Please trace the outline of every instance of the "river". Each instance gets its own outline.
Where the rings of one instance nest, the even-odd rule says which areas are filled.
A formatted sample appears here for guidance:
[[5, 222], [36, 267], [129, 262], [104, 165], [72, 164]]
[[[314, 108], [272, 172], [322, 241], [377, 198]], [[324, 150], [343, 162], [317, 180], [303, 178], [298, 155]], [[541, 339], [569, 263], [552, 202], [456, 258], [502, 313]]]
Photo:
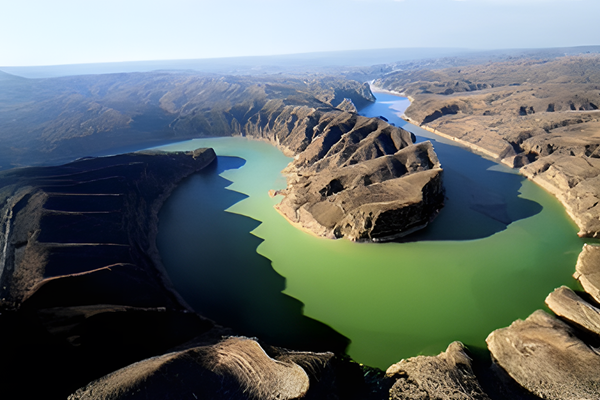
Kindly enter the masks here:
[[269, 143], [241, 138], [198, 139], [162, 147], [168, 150], [181, 150], [212, 146], [219, 156], [217, 165], [184, 181], [167, 201], [160, 213], [158, 245], [163, 261], [176, 288], [191, 306], [202, 314], [249, 336], [258, 336], [278, 345], [302, 349], [346, 351], [355, 361], [384, 369], [401, 359], [421, 354], [432, 355], [444, 350], [451, 341], [460, 340], [472, 349], [484, 348], [486, 335], [544, 306], [544, 299], [555, 287], [576, 285], [571, 275], [584, 241], [576, 236], [577, 228], [555, 198], [514, 171], [468, 151], [400, 119], [399, 115], [408, 104], [408, 100], [384, 93], [376, 93], [378, 102], [360, 111], [365, 116], [383, 116], [391, 122], [416, 134], [418, 141], [431, 140], [442, 164], [447, 198], [444, 209], [428, 228], [400, 243], [364, 243], [316, 238], [292, 226], [272, 208], [281, 199], [268, 197], [268, 189], [283, 189], [286, 185], [280, 171], [291, 161]]

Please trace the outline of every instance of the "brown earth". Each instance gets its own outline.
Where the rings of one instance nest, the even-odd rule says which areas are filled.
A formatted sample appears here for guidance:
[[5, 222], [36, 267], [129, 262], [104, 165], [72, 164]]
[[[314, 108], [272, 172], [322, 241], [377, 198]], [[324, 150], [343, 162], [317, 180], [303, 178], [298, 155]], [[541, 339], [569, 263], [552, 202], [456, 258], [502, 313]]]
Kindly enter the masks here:
[[[128, 145], [211, 136], [244, 136], [268, 140], [289, 155], [297, 157], [287, 170], [289, 186], [280, 210], [286, 218], [314, 234], [327, 237], [346, 237], [352, 240], [387, 240], [408, 234], [427, 225], [443, 205], [441, 170], [433, 149], [424, 152], [412, 145], [412, 135], [381, 120], [362, 117], [356, 114], [356, 109], [375, 100], [368, 85], [331, 76], [303, 77], [281, 75], [256, 77], [248, 76], [217, 77], [199, 73], [153, 73], [67, 77], [38, 80], [11, 78], [0, 81], [0, 130], [5, 131], [5, 145], [0, 151], [0, 164], [35, 164], [82, 156], [105, 149]], [[418, 165], [393, 169], [395, 173], [386, 175], [386, 162], [363, 163], [384, 156], [392, 156], [401, 149], [404, 161], [413, 162], [406, 153], [415, 153]], [[326, 186], [337, 180], [335, 174], [345, 174], [346, 186], [328, 190]], [[308, 189], [297, 183], [308, 178], [315, 183]]]
[[405, 113], [408, 120], [427, 129], [462, 143], [512, 167], [521, 168], [521, 172], [557, 196], [580, 227], [580, 237], [600, 237], [600, 196], [598, 184], [600, 149], [600, 55], [586, 55], [550, 59], [521, 60], [437, 70], [394, 72], [374, 82], [378, 86], [406, 94], [414, 101]]

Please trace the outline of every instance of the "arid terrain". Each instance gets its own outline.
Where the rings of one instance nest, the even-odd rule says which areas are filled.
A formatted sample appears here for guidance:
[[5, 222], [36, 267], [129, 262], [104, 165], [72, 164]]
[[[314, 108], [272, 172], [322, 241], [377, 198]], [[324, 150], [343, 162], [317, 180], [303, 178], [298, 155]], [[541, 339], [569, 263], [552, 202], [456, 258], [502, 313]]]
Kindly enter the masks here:
[[[169, 398], [294, 399], [591, 399], [600, 397], [600, 329], [600, 246], [585, 245], [573, 270], [583, 289], [557, 288], [545, 301], [556, 317], [540, 309], [525, 320], [492, 332], [487, 340], [491, 360], [476, 356], [457, 341], [439, 355], [401, 360], [384, 372], [355, 363], [337, 349], [284, 349], [255, 338], [245, 338], [191, 310], [172, 287], [156, 251], [157, 211], [179, 180], [211, 164], [216, 155], [209, 149], [167, 155], [157, 152], [95, 158], [87, 156], [202, 136], [242, 135], [268, 141], [295, 158], [286, 170], [289, 184], [279, 210], [290, 220], [322, 236], [378, 240], [420, 227], [436, 215], [443, 203], [442, 169], [430, 142], [415, 145], [411, 134], [380, 119], [360, 117], [356, 110], [373, 100], [368, 85], [336, 76], [220, 76], [187, 72], [158, 72], [27, 79], [0, 72], [0, 168], [0, 295], [0, 344], [4, 358], [0, 366], [2, 390], [16, 398], [33, 397], [82, 399]], [[412, 101], [405, 118], [491, 158], [514, 167], [558, 197], [579, 226], [581, 236], [598, 237], [600, 230], [600, 56], [592, 54], [561, 56], [538, 56], [461, 60], [420, 61], [350, 70], [351, 74], [376, 77], [375, 85], [409, 96]], [[36, 384], [22, 385], [23, 375]]]
[[451, 139], [517, 169], [559, 198], [580, 228], [580, 236], [598, 237], [600, 230], [600, 119], [600, 56], [591, 54], [550, 59], [530, 59], [435, 70], [422, 70], [391, 73], [376, 81], [375, 85], [410, 96], [413, 101], [405, 113], [407, 120]]

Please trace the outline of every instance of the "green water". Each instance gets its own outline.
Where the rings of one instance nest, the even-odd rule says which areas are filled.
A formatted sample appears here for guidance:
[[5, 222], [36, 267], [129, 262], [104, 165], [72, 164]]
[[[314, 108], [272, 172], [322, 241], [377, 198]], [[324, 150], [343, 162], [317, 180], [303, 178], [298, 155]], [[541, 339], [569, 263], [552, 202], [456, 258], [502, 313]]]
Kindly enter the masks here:
[[[244, 215], [261, 222], [251, 233], [260, 240], [256, 251], [271, 261], [273, 270], [285, 278], [284, 293], [302, 302], [304, 315], [328, 325], [351, 340], [347, 352], [352, 358], [364, 364], [384, 368], [401, 359], [420, 354], [436, 354], [445, 349], [450, 342], [457, 340], [474, 347], [485, 347], [485, 337], [493, 330], [508, 325], [517, 318], [525, 318], [536, 309], [543, 307], [545, 298], [554, 288], [563, 284], [571, 285], [575, 262], [584, 242], [576, 236], [577, 229], [556, 199], [532, 183], [493, 165], [485, 168], [503, 177], [518, 179], [519, 185], [515, 198], [525, 205], [540, 205], [531, 215], [497, 227], [490, 218], [493, 233], [474, 240], [425, 240], [403, 243], [370, 244], [316, 238], [293, 227], [272, 208], [280, 200], [268, 198], [267, 190], [285, 188], [285, 180], [279, 173], [291, 160], [268, 143], [240, 138], [197, 139], [164, 148], [171, 150], [193, 149], [199, 147], [213, 147], [219, 156], [237, 156], [247, 161], [241, 168], [224, 170], [220, 176], [232, 182], [228, 189], [249, 196], [229, 208], [227, 212]], [[448, 226], [460, 232], [462, 227], [449, 219]], [[235, 243], [226, 250], [235, 252]], [[507, 201], [510, 213], [514, 207]]]

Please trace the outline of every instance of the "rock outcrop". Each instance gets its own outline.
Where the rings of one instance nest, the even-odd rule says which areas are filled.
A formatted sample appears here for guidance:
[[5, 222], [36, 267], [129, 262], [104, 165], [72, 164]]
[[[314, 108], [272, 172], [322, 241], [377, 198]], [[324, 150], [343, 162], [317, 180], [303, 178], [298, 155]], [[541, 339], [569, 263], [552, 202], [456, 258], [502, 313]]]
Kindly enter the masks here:
[[351, 99], [345, 98], [336, 108], [341, 109], [339, 110], [355, 113], [359, 112], [358, 111]]
[[600, 304], [600, 246], [596, 245], [589, 245], [585, 244], [578, 258], [576, 269], [574, 276], [581, 284], [584, 289], [596, 302]]
[[600, 356], [596, 351], [578, 338], [573, 328], [542, 311], [538, 310], [525, 320], [518, 320], [509, 327], [493, 331], [486, 341], [495, 361], [514, 379], [523, 387], [541, 398], [561, 400], [590, 399], [598, 398], [600, 391]]
[[198, 347], [169, 353], [141, 361], [114, 372], [91, 383], [69, 396], [69, 400], [98, 399], [125, 399], [148, 398], [150, 392], [154, 398], [167, 399], [195, 398], [202, 399], [226, 398], [231, 399], [294, 399], [306, 396], [310, 383], [308, 373], [292, 359], [302, 356], [304, 364], [313, 364], [316, 371], [329, 361], [333, 354], [315, 354], [284, 352], [275, 359], [270, 357], [255, 340], [239, 337], [231, 337], [216, 344]]
[[582, 299], [572, 290], [566, 286], [562, 286], [551, 293], [546, 299], [546, 303], [551, 310], [558, 316], [569, 321], [572, 324], [593, 334], [600, 335], [600, 309]]
[[420, 356], [404, 360], [389, 367], [386, 372], [386, 376], [396, 380], [390, 391], [390, 400], [432, 399], [489, 400], [489, 397], [485, 394], [472, 370], [470, 357], [465, 353], [464, 346], [459, 342], [452, 342], [446, 350], [437, 356]]
[[578, 226], [580, 230], [578, 234], [582, 237], [600, 237], [600, 158], [589, 157], [584, 155], [572, 156], [553, 154], [542, 158], [522, 168], [520, 172], [557, 197], [565, 207], [568, 213]]
[[600, 186], [598, 161], [600, 157], [600, 116], [598, 108], [600, 101], [600, 59], [597, 54], [571, 57], [519, 59], [498, 63], [491, 63], [438, 70], [410, 70], [393, 72], [376, 81], [374, 85], [405, 94], [411, 98], [412, 103], [405, 113], [405, 119], [439, 135], [455, 141], [515, 168], [521, 168], [521, 172], [557, 196], [580, 228], [580, 237], [599, 237], [600, 233]]
[[99, 399], [145, 399], [149, 398], [172, 399], [196, 398], [201, 399], [250, 399], [261, 400], [284, 399], [380, 399], [384, 398], [387, 386], [367, 384], [360, 365], [339, 359], [331, 353], [300, 352], [269, 346], [250, 338], [229, 336], [214, 344], [188, 345], [163, 355], [146, 359], [113, 372], [86, 385], [69, 396], [69, 400]]
[[585, 245], [579, 259], [575, 277], [579, 279], [587, 292], [594, 300], [585, 300], [567, 287], [558, 288], [546, 298], [546, 304], [566, 323], [539, 309], [525, 320], [517, 320], [511, 326], [492, 332], [486, 340], [494, 361], [500, 367], [523, 388], [544, 399], [597, 399], [600, 394], [600, 354], [597, 349], [600, 338], [600, 307], [595, 296], [599, 293], [596, 286], [600, 272], [600, 246]]
[[368, 118], [335, 109], [325, 109], [302, 106], [287, 106], [282, 102], [273, 100], [269, 102], [241, 128], [241, 133], [249, 137], [268, 140], [294, 159], [283, 172], [287, 176], [288, 188], [274, 193], [286, 196], [277, 208], [287, 219], [318, 236], [376, 241], [395, 239], [424, 227], [435, 217], [443, 205], [444, 197], [441, 166], [430, 142], [414, 145], [412, 134], [377, 118]]
[[[376, 241], [389, 240], [404, 236], [427, 225], [440, 209], [443, 202], [443, 190], [440, 164], [429, 142], [397, 149], [389, 136], [381, 133], [377, 141], [388, 141], [388, 148], [371, 142], [356, 146], [354, 154], [346, 150], [354, 144], [351, 131], [338, 152], [330, 151], [326, 157], [305, 168], [294, 167], [303, 160], [302, 155], [285, 170], [288, 175], [288, 187], [285, 191], [286, 197], [276, 208], [291, 221], [321, 236], [332, 238], [346, 237], [351, 240], [367, 240]], [[370, 160], [369, 155], [382, 148], [390, 153]]]

